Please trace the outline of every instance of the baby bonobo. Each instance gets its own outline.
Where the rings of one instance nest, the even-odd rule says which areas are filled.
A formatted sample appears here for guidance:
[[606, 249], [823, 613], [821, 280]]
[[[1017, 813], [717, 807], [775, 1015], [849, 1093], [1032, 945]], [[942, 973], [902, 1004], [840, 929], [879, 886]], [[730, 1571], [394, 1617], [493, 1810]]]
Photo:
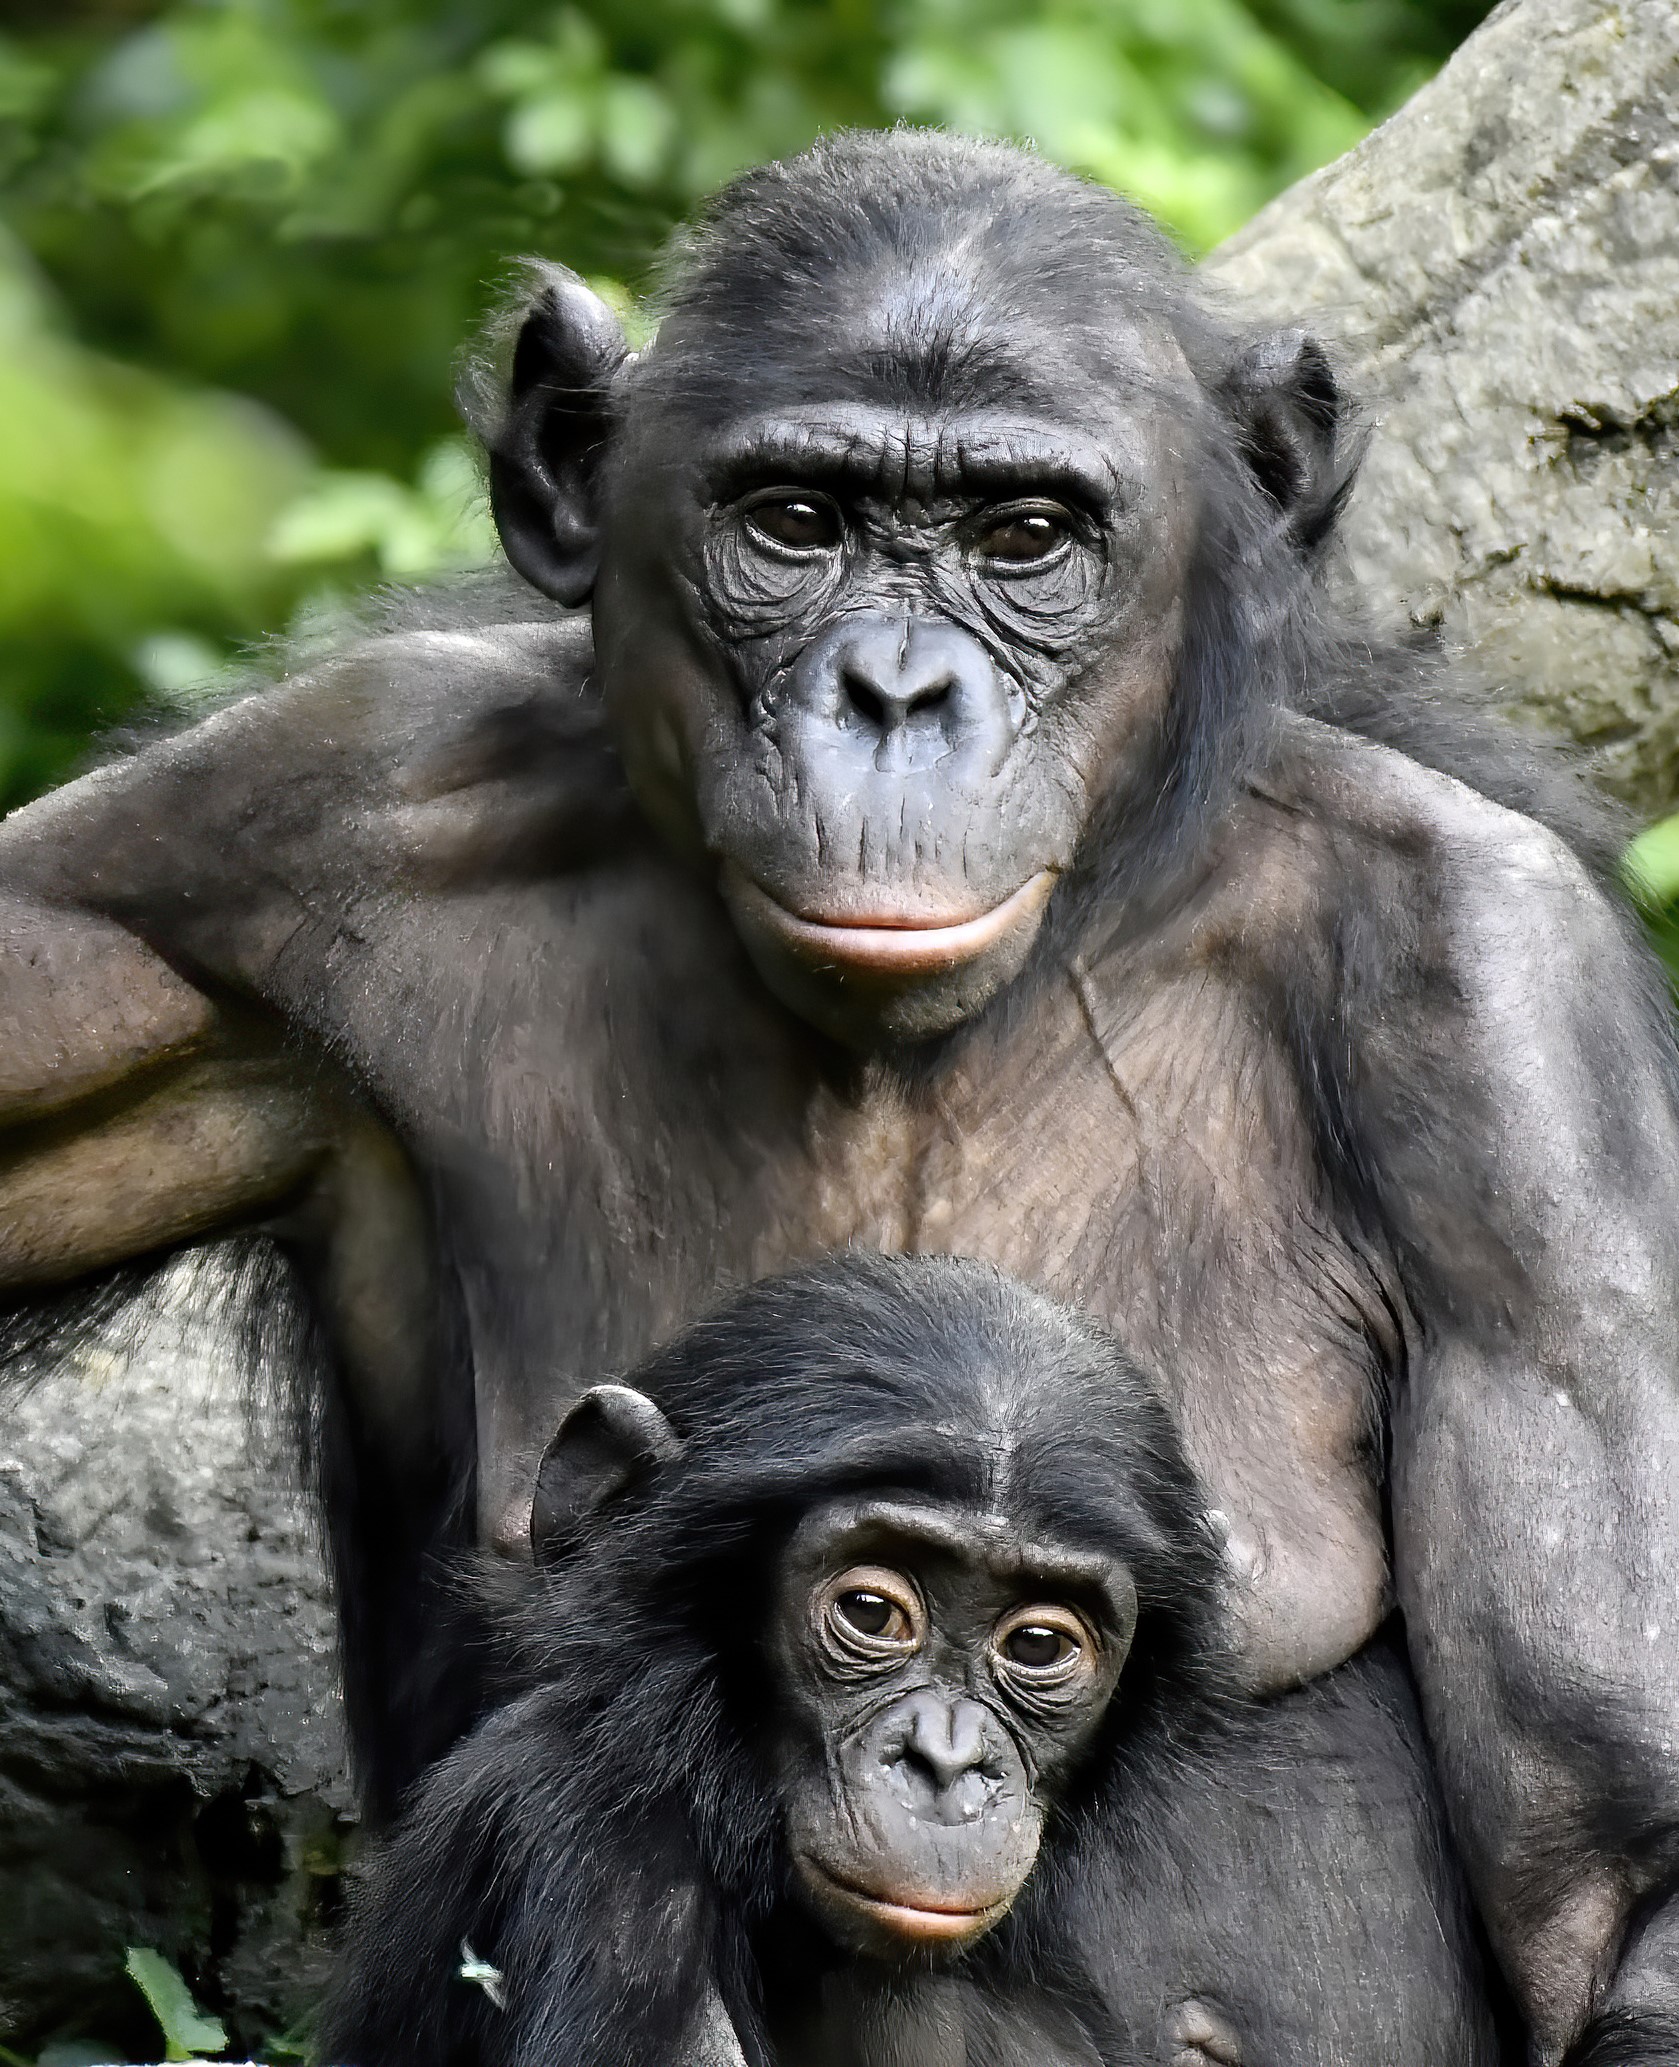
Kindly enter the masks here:
[[1402, 1668], [1380, 1647], [1304, 1692], [1257, 1704], [1220, 1691], [1220, 1540], [1165, 1409], [1136, 1366], [1094, 1325], [980, 1264], [856, 1255], [763, 1284], [571, 1410], [542, 1461], [532, 1522], [538, 1568], [504, 1618], [509, 1698], [424, 1781], [361, 1884], [320, 2056], [353, 2067], [1065, 2067], [1111, 2063], [1479, 2067], [1496, 2057], [1483, 1980]]

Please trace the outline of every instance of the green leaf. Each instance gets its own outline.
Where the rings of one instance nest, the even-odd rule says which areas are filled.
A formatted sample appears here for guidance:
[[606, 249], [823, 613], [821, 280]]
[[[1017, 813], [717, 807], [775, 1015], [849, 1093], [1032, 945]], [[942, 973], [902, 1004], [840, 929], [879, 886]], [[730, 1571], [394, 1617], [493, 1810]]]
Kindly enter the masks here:
[[390, 531], [405, 520], [410, 495], [402, 484], [379, 472], [324, 472], [277, 516], [268, 541], [268, 553], [280, 563], [305, 564], [334, 561], [379, 550]]
[[665, 97], [651, 81], [634, 75], [613, 75], [605, 84], [601, 119], [601, 151], [608, 168], [628, 186], [648, 186], [657, 178], [668, 158], [676, 137], [676, 114]]
[[165, 2059], [173, 2063], [222, 2053], [227, 2047], [226, 2031], [220, 2021], [202, 2012], [178, 1969], [166, 1957], [149, 1948], [129, 1947], [125, 1962], [126, 1970], [143, 1993], [161, 2029], [166, 2043]]
[[1638, 835], [1631, 843], [1623, 859], [1623, 873], [1635, 896], [1656, 907], [1679, 902], [1679, 814], [1659, 821]]
[[504, 132], [504, 145], [510, 164], [529, 174], [569, 173], [587, 161], [594, 147], [594, 111], [586, 95], [566, 87], [559, 87], [522, 102], [509, 117]]

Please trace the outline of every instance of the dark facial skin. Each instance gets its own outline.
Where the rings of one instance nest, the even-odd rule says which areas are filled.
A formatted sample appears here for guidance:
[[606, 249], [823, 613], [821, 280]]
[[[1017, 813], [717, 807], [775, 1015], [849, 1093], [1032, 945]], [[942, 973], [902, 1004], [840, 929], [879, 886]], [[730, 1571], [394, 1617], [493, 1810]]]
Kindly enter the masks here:
[[1035, 1862], [1047, 1807], [1092, 1739], [1112, 1698], [1136, 1624], [1136, 1587], [1118, 1560], [1027, 1543], [987, 1518], [882, 1499], [831, 1505], [806, 1518], [784, 1562], [773, 1646], [788, 1729], [781, 1763], [787, 1838], [802, 1895], [833, 1938], [851, 1949], [887, 1958], [959, 1948], [982, 1936], [1007, 1912]]
[[670, 837], [714, 866], [733, 920], [766, 984], [806, 1019], [850, 1042], [935, 1035], [969, 1017], [1020, 969], [1089, 814], [1165, 693], [1186, 514], [1160, 410], [1132, 397], [1087, 436], [1016, 413], [948, 410], [928, 416], [871, 404], [819, 401], [725, 426], [683, 472], [626, 461], [610, 500], [595, 626], [603, 676], [637, 795]]

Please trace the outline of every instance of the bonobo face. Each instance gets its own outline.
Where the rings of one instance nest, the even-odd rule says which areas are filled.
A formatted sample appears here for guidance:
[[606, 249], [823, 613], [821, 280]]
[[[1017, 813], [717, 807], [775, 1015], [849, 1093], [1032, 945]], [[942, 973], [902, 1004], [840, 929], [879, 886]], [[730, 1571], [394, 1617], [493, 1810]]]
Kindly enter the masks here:
[[939, 1032], [969, 1016], [1022, 966], [1052, 889], [1097, 799], [1161, 711], [1174, 647], [1185, 513], [1160, 411], [1141, 405], [1081, 409], [1095, 436], [1015, 407], [924, 410], [869, 397], [837, 400], [815, 386], [810, 400], [749, 415], [689, 444], [685, 464], [632, 445], [609, 508], [595, 609], [598, 651], [633, 781], [657, 821], [710, 861], [736, 924], [766, 983], [798, 1012], [844, 1039], [911, 1038]]
[[783, 1787], [787, 1837], [801, 1891], [838, 1943], [883, 1957], [956, 1949], [982, 1936], [1012, 1905], [1036, 1859], [1046, 1807], [1093, 1736], [1113, 1694], [1137, 1620], [1137, 1594], [1125, 1566], [1110, 1558], [1030, 1545], [987, 1516], [885, 1500], [833, 1504], [806, 1518], [784, 1562], [774, 1648], [784, 1707]]
[[1002, 147], [900, 134], [836, 141], [738, 182], [691, 245], [654, 344], [632, 360], [616, 320], [577, 278], [549, 267], [526, 313], [490, 437], [492, 503], [509, 558], [552, 597], [593, 604], [597, 673], [636, 794], [655, 825], [713, 875], [764, 981], [798, 1013], [858, 1047], [935, 1035], [973, 1015], [1023, 966], [1052, 888], [1095, 818], [1142, 854], [1154, 826], [1207, 790], [1258, 679], [1248, 642], [1276, 613], [1237, 610], [1262, 561], [1295, 575], [1328, 534], [1350, 481], [1334, 381], [1321, 351], [1298, 332], [1242, 339], [1199, 310], [1166, 243], [1115, 198]]

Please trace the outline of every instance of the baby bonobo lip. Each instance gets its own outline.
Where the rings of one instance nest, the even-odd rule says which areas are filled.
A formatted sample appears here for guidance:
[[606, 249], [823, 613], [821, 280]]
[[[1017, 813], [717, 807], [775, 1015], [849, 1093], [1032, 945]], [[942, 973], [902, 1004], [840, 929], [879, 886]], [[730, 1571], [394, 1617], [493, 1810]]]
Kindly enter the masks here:
[[964, 1943], [982, 1935], [1009, 1910], [1010, 1897], [976, 1908], [903, 1902], [874, 1894], [839, 1877], [807, 1854], [800, 1860], [806, 1870], [823, 1884], [831, 1899], [836, 1898], [879, 1928], [906, 1942], [932, 1945]]
[[729, 866], [730, 889], [762, 925], [803, 961], [889, 975], [910, 976], [953, 968], [984, 954], [1019, 925], [1037, 918], [1054, 885], [1055, 871], [1038, 871], [999, 904], [976, 916], [943, 922], [907, 915], [882, 915], [865, 922], [835, 922], [796, 915], [740, 871]]

